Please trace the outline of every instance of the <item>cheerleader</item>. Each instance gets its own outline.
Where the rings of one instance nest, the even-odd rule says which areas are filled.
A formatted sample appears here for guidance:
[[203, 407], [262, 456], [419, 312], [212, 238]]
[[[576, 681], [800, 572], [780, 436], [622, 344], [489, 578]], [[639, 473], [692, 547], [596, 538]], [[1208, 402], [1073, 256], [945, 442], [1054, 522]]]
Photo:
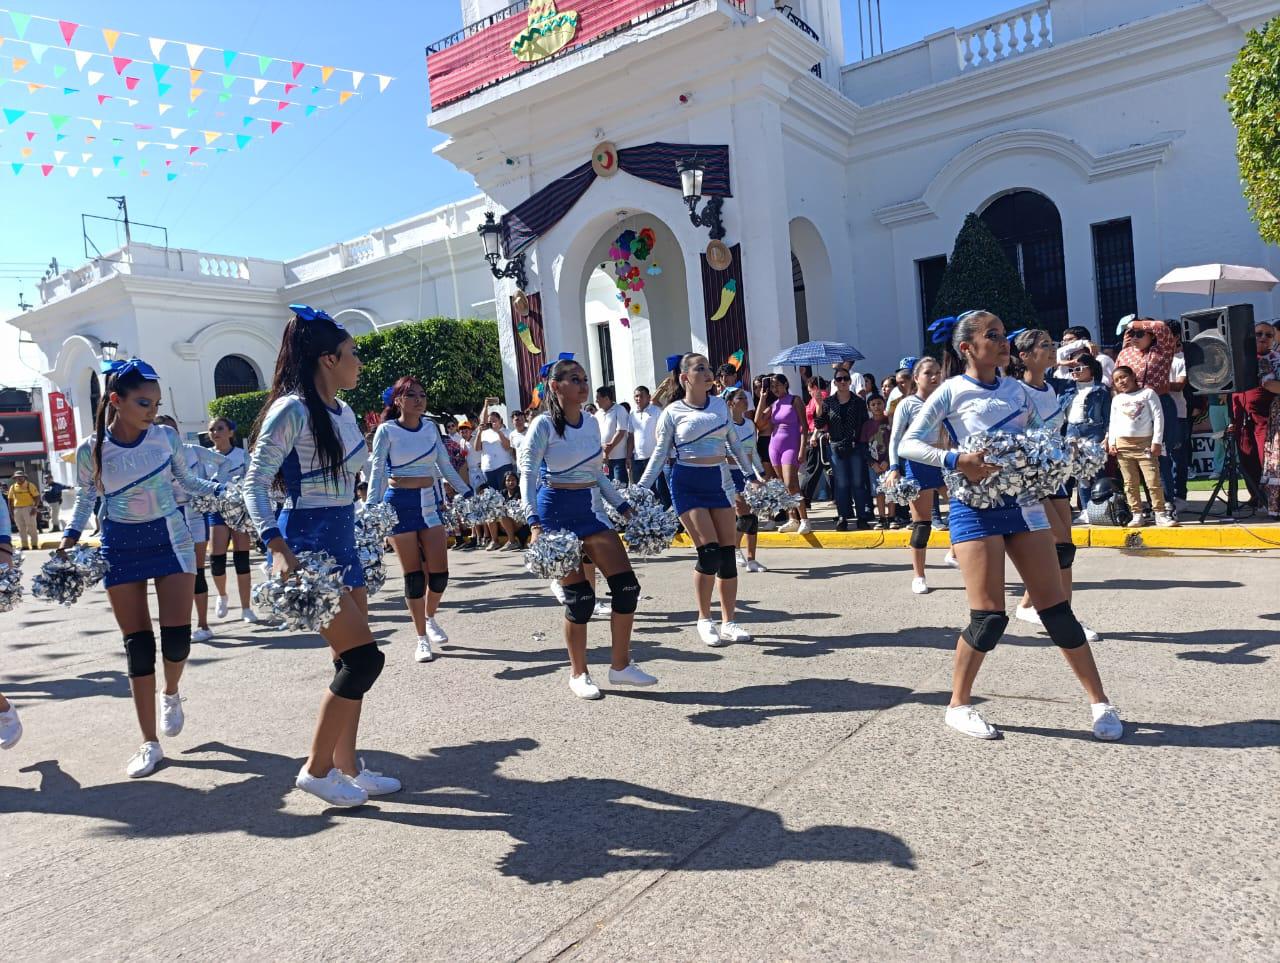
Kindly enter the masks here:
[[[226, 582], [226, 555], [229, 544], [232, 548], [233, 567], [236, 575], [242, 621], [256, 624], [259, 620], [250, 605], [251, 595], [250, 538], [247, 533], [231, 531], [220, 514], [214, 513], [207, 518], [211, 545], [210, 568], [217, 594], [215, 613], [219, 619], [226, 618], [229, 609]], [[228, 418], [221, 417], [210, 420], [208, 432], [216, 452], [224, 457], [216, 480], [225, 486], [241, 479], [245, 473], [247, 458], [245, 450], [235, 445], [236, 424]]]
[[416, 661], [423, 663], [434, 660], [432, 644], [443, 645], [449, 637], [434, 619], [448, 582], [447, 531], [441, 514], [443, 506], [438, 479], [446, 481], [457, 494], [471, 494], [471, 488], [455, 471], [436, 425], [426, 417], [426, 391], [419, 380], [406, 375], [384, 392], [382, 421], [373, 436], [372, 467], [366, 506], [386, 502], [395, 510], [397, 521], [391, 540], [404, 574], [404, 596], [417, 633]]
[[[1049, 637], [1059, 646], [1090, 699], [1094, 737], [1105, 740], [1120, 739], [1124, 731], [1117, 708], [1109, 703], [1084, 632], [1063, 591], [1050, 523], [1041, 502], [1008, 498], [992, 509], [974, 509], [953, 497], [950, 518], [950, 536], [964, 576], [971, 619], [956, 645], [951, 697], [945, 718], [948, 725], [975, 738], [994, 739], [1000, 734], [972, 706], [971, 689], [986, 654], [995, 647], [1010, 621], [1004, 609], [1004, 567], [1006, 554], [1019, 571]], [[945, 428], [958, 447], [975, 432], [998, 430], [1017, 433], [1040, 423], [1026, 391], [1018, 381], [997, 374], [1009, 364], [1010, 348], [1001, 319], [986, 311], [970, 311], [958, 317], [951, 339], [966, 368], [963, 376], [948, 380], [929, 397], [913, 420], [899, 446], [900, 458], [958, 472], [974, 484], [996, 473], [999, 468], [986, 462], [982, 452], [945, 451], [936, 445], [939, 430]]]
[[[1057, 365], [1056, 349], [1048, 331], [1027, 329], [1015, 333], [1010, 339], [1012, 344], [1010, 374], [1020, 378], [1043, 426], [1057, 432], [1062, 433], [1067, 413], [1064, 393], [1071, 383], [1047, 376], [1047, 372]], [[1076, 550], [1072, 537], [1072, 518], [1069, 493], [1064, 486], [1042, 501], [1053, 533], [1064, 594], [1069, 602], [1072, 598], [1072, 571]], [[1014, 611], [1017, 619], [1042, 627], [1042, 621], [1031, 601], [1029, 593], [1025, 593]], [[1100, 635], [1085, 625], [1085, 636], [1090, 643], [1100, 641]]]
[[[197, 620], [197, 626], [192, 635], [192, 642], [206, 643], [214, 637], [208, 623], [208, 587], [204, 571], [206, 558], [208, 535], [207, 515], [194, 510], [189, 504], [189, 494], [179, 485], [174, 486], [175, 501], [183, 512], [193, 541], [196, 563], [196, 571], [193, 606]], [[215, 449], [184, 442], [183, 447], [189, 472], [193, 476], [207, 480], [217, 480], [223, 457]], [[156, 424], [164, 425], [178, 432], [178, 424], [171, 415], [159, 415], [155, 420]]]
[[[658, 681], [630, 659], [630, 641], [640, 588], [621, 540], [601, 508], [602, 497], [626, 516], [631, 510], [604, 472], [599, 424], [583, 410], [588, 394], [588, 378], [579, 362], [563, 359], [555, 363], [549, 375], [548, 412], [535, 418], [520, 450], [521, 501], [527, 506], [532, 545], [536, 543], [544, 530], [569, 530], [582, 540], [584, 551], [605, 576], [612, 594], [611, 627], [612, 657], [608, 679], [611, 685], [652, 686]], [[601, 693], [590, 677], [587, 664], [586, 627], [597, 605], [594, 590], [581, 566], [562, 580], [565, 603], [565, 638], [571, 664], [569, 687], [578, 698], [601, 699]], [[545, 476], [538, 477], [545, 464]]]
[[[703, 354], [685, 354], [655, 393], [654, 400], [664, 408], [658, 422], [656, 447], [639, 484], [651, 488], [674, 447], [676, 459], [671, 478], [673, 504], [697, 551], [694, 582], [698, 610], [697, 635], [708, 646], [750, 641], [752, 636], [734, 622], [737, 588], [735, 494], [726, 465], [726, 446], [740, 466], [749, 464], [723, 398], [709, 393], [713, 383], [711, 364]], [[711, 597], [718, 577], [722, 622], [718, 629], [711, 616]]]
[[[759, 517], [752, 512], [743, 497], [746, 487], [746, 470], [750, 470], [756, 479], [764, 478], [765, 471], [759, 455], [754, 421], [746, 416], [750, 403], [744, 388], [728, 388], [722, 395], [729, 409], [733, 428], [747, 461], [738, 467], [729, 468], [736, 495], [735, 501], [736, 519], [736, 543], [738, 563], [751, 573], [764, 572], [768, 569], [756, 560], [759, 523]], [[732, 450], [726, 441], [726, 454], [732, 457]], [[746, 542], [746, 555], [741, 551], [744, 535]]]
[[[246, 508], [262, 540], [272, 553], [276, 573], [286, 576], [298, 569], [297, 552], [323, 552], [335, 558], [346, 587], [337, 616], [321, 634], [332, 650], [335, 675], [322, 702], [308, 757], [297, 776], [295, 786], [337, 807], [359, 806], [371, 797], [399, 791], [400, 781], [365, 769], [355, 753], [363, 697], [380, 675], [386, 660], [374, 641], [368, 623], [368, 598], [354, 534], [354, 483], [367, 454], [364, 435], [350, 407], [336, 393], [356, 387], [361, 366], [352, 337], [326, 313], [303, 305], [289, 305], [295, 316], [286, 324], [269, 395], [251, 436], [252, 453], [244, 481]], [[277, 520], [274, 510], [273, 487], [283, 488], [284, 506]]]
[[[927, 547], [930, 539], [932, 512], [937, 491], [945, 485], [941, 470], [933, 465], [903, 460], [899, 455], [899, 447], [908, 428], [925, 403], [941, 384], [942, 369], [939, 363], [931, 357], [925, 357], [915, 362], [911, 372], [913, 392], [901, 398], [896, 406], [888, 448], [889, 467], [887, 477], [889, 483], [895, 482], [903, 475], [919, 484], [922, 493], [910, 504], [912, 523], [909, 545], [912, 556], [913, 577], [911, 591], [919, 596], [931, 592], [925, 576]], [[932, 442], [937, 443], [941, 438], [935, 437]]]
[[154, 424], [161, 399], [158, 375], [144, 360], [132, 359], [104, 364], [104, 394], [96, 412], [95, 431], [76, 451], [77, 493], [70, 522], [58, 547], [61, 554], [77, 543], [99, 497], [102, 551], [110, 567], [103, 582], [121, 632], [134, 706], [144, 742], [126, 766], [127, 775], [136, 779], [151, 774], [164, 757], [157, 733], [155, 695], [156, 642], [147, 601], [148, 582], [155, 580], [164, 677], [159, 734], [177, 737], [185, 723], [178, 686], [190, 651], [192, 632], [190, 623], [196, 568], [194, 544], [184, 515], [176, 503], [175, 485], [193, 494], [219, 494], [220, 484], [191, 475], [178, 433], [169, 427]]
[[[16, 707], [0, 693], [0, 749], [9, 749], [14, 747], [22, 737], [23, 729]], [[0, 566], [10, 566], [13, 562], [12, 533], [7, 500], [0, 497]]]

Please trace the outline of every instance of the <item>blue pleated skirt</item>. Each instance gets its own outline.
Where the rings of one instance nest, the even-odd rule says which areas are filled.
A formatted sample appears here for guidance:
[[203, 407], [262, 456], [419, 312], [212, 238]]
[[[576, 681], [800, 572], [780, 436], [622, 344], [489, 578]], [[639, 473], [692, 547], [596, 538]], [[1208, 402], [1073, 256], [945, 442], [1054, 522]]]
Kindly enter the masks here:
[[952, 544], [995, 536], [1010, 536], [1026, 532], [1047, 530], [1051, 527], [1042, 503], [1038, 501], [1022, 504], [1012, 497], [1007, 497], [1003, 506], [980, 510], [972, 508], [955, 498], [951, 499], [949, 515], [949, 536]]
[[354, 505], [307, 509], [286, 509], [278, 516], [278, 526], [291, 551], [296, 555], [311, 551], [325, 552], [335, 559], [345, 585], [349, 588], [360, 588], [365, 586], [365, 578], [356, 547], [354, 533]]
[[383, 497], [383, 502], [390, 505], [396, 514], [397, 522], [392, 535], [408, 534], [444, 524], [440, 511], [441, 507], [436, 486], [429, 487], [418, 489], [388, 488]]
[[179, 573], [195, 574], [194, 546], [185, 516], [180, 510], [162, 518], [140, 523], [126, 523], [103, 518], [101, 530], [102, 552], [111, 567], [103, 579], [106, 587], [153, 579]]
[[732, 503], [726, 491], [726, 475], [723, 465], [691, 465], [678, 462], [673, 467], [670, 487], [674, 508], [679, 515], [698, 508], [713, 509], [731, 507]]
[[931, 465], [905, 460], [905, 473], [907, 477], [917, 482], [923, 491], [945, 487], [945, 482], [941, 469]]
[[614, 530], [604, 510], [602, 498], [598, 487], [579, 489], [558, 489], [544, 484], [538, 491], [536, 497], [538, 514], [545, 530], [566, 530], [583, 539], [603, 531]]

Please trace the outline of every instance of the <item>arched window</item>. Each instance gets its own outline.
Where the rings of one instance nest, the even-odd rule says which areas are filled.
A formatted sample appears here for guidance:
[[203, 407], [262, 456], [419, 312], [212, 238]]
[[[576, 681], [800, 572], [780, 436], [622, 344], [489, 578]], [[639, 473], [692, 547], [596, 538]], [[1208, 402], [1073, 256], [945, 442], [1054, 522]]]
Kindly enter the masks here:
[[217, 362], [214, 375], [215, 385], [215, 397], [246, 393], [260, 390], [261, 386], [258, 376], [253, 366], [245, 358], [234, 355], [227, 355]]
[[791, 254], [791, 261], [798, 342], [802, 343], [810, 340], [805, 282], [802, 268], [799, 260], [793, 250]]
[[89, 424], [93, 425], [98, 408], [101, 402], [102, 392], [102, 384], [101, 377], [98, 373], [90, 372], [88, 389], [90, 405], [88, 417]]
[[1056, 338], [1062, 334], [1068, 324], [1067, 290], [1061, 216], [1051, 199], [1033, 191], [1018, 191], [1002, 196], [991, 203], [980, 217], [1000, 242], [1007, 256], [1019, 273], [1036, 309], [1038, 322]]

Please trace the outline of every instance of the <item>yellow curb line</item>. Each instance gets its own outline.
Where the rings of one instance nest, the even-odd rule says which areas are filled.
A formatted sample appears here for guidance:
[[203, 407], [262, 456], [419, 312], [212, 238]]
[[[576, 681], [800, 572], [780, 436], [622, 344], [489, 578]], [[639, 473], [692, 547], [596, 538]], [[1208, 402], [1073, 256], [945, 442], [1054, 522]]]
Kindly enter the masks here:
[[[1073, 542], [1081, 548], [1265, 550], [1280, 549], [1280, 526], [1251, 527], [1227, 526], [1128, 529], [1118, 528], [1073, 528]], [[908, 548], [909, 531], [900, 529], [886, 531], [816, 532], [805, 535], [791, 533], [763, 532], [759, 534], [759, 546], [774, 548], [853, 549]], [[951, 544], [946, 532], [932, 532], [929, 544], [930, 548], [946, 548]], [[675, 546], [688, 547], [693, 544], [685, 534], [674, 540]]]

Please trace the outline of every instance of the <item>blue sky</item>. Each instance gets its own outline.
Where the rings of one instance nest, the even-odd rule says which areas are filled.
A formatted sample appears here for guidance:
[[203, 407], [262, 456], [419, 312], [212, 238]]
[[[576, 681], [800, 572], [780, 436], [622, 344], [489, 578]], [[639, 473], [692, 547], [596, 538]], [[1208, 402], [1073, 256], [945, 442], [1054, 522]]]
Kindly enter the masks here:
[[[167, 226], [169, 245], [220, 253], [284, 259], [473, 193], [473, 181], [430, 153], [440, 139], [426, 127], [427, 93], [423, 47], [460, 27], [459, 5], [451, 0], [386, 0], [360, 5], [344, 0], [223, 0], [213, 4], [176, 0], [102, 4], [99, 0], [15, 1], [8, 9], [85, 24], [71, 46], [103, 51], [100, 27], [396, 77], [381, 96], [371, 76], [362, 81], [363, 96], [305, 119], [295, 107], [281, 114], [295, 123], [252, 143], [241, 153], [214, 156], [207, 170], [167, 181], [161, 176], [78, 175], [74, 180], [58, 169], [45, 179], [28, 169], [15, 178], [8, 163], [21, 160], [27, 126], [38, 131], [28, 163], [48, 160], [55, 145], [78, 160], [85, 135], [104, 137], [76, 120], [63, 128], [67, 140], [54, 145], [47, 119], [21, 118], [0, 134], [0, 200], [5, 230], [0, 231], [0, 318], [15, 312], [20, 284], [35, 302], [34, 281], [54, 256], [64, 270], [85, 261], [80, 214], [115, 215], [107, 194], [127, 194], [131, 220]], [[194, 128], [202, 126], [202, 115], [187, 119], [183, 103], [161, 119], [155, 115], [156, 87], [149, 67], [125, 69], [140, 76], [139, 105], [130, 111], [112, 101], [99, 110], [73, 64], [56, 82], [86, 89], [60, 104], [61, 93], [29, 92], [18, 84], [0, 82], [0, 108], [74, 112]], [[912, 42], [943, 27], [966, 24], [1015, 5], [1014, 0], [883, 0], [886, 50]], [[51, 66], [66, 61], [57, 25], [32, 20], [26, 38], [51, 44], [43, 60], [15, 75], [10, 57], [26, 55], [25, 46], [11, 39], [0, 47], [0, 76], [54, 84]], [[0, 326], [0, 381], [20, 382], [22, 369], [13, 367], [13, 331]], [[221, 107], [207, 91], [195, 105], [206, 110], [225, 109], [229, 116], [208, 121], [223, 130], [235, 129], [239, 101]], [[858, 56], [857, 4], [844, 0], [847, 58]], [[146, 41], [121, 37], [115, 53], [151, 60]], [[123, 91], [110, 65], [98, 60], [86, 67], [107, 72], [94, 91]], [[167, 46], [161, 57], [170, 64], [186, 62], [182, 46]], [[220, 53], [204, 53], [197, 66], [222, 70]], [[256, 76], [256, 63], [239, 58], [231, 72]], [[180, 153], [144, 151], [154, 168]], [[16, 36], [8, 15], [0, 13], [0, 34]], [[104, 251], [112, 236], [94, 238]], [[126, 166], [139, 155], [124, 149]], [[159, 131], [137, 137], [169, 138]], [[152, 239], [141, 229], [134, 238]]]

